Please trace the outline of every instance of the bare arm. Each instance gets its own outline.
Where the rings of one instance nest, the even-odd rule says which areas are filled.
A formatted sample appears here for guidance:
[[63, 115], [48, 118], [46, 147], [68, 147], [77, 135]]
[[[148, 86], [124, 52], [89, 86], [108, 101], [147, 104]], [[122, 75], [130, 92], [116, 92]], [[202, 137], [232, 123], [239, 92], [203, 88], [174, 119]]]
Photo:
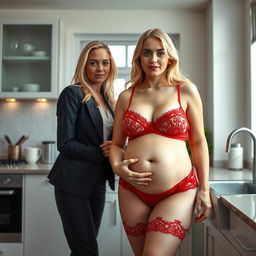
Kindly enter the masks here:
[[115, 117], [112, 143], [109, 155], [110, 162], [113, 170], [115, 174], [121, 177], [136, 187], [142, 187], [147, 185], [152, 179], [148, 177], [153, 174], [150, 172], [140, 173], [131, 171], [128, 166], [140, 160], [137, 159], [130, 159], [124, 160], [125, 144], [127, 138], [124, 135], [122, 131], [122, 121], [123, 115], [129, 100], [130, 93], [129, 91], [125, 91], [121, 93], [117, 102], [115, 113]]
[[196, 168], [199, 181], [199, 189], [197, 194], [195, 207], [197, 215], [195, 221], [200, 222], [207, 218], [209, 215], [211, 206], [209, 190], [209, 182], [208, 184], [209, 176], [209, 155], [207, 143], [204, 132], [203, 113], [203, 109], [202, 104], [199, 93], [195, 85], [187, 85], [182, 89], [187, 97], [187, 114], [189, 123], [191, 127], [189, 137], [189, 141], [192, 154], [193, 163]]

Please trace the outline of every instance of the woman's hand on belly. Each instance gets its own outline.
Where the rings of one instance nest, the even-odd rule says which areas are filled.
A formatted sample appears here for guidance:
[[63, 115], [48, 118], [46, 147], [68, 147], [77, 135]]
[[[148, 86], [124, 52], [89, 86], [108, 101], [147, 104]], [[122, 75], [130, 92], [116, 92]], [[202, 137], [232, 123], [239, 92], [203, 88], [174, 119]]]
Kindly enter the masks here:
[[138, 162], [140, 160], [136, 159], [126, 159], [115, 165], [114, 168], [115, 173], [122, 178], [136, 187], [139, 188], [149, 185], [152, 179], [150, 177], [152, 174], [152, 172], [136, 172], [132, 171], [129, 167], [130, 165]]

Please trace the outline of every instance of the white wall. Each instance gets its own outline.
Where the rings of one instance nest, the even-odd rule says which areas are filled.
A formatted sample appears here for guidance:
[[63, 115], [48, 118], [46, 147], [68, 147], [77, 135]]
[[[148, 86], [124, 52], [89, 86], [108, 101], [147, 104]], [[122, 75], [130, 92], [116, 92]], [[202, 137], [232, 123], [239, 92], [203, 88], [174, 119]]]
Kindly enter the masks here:
[[[212, 0], [212, 30], [213, 40], [212, 44], [213, 84], [212, 88], [213, 106], [213, 140], [214, 152], [213, 159], [217, 162], [227, 158], [227, 154], [224, 152], [226, 140], [230, 132], [236, 128], [243, 126], [249, 127], [250, 123], [248, 119], [248, 105], [247, 103], [250, 99], [248, 91], [249, 86], [247, 68], [248, 58], [245, 49], [248, 49], [248, 40], [245, 40], [245, 35], [244, 31], [245, 25], [245, 19], [244, 2], [241, 0], [224, 0], [226, 1]], [[239, 141], [244, 141], [243, 136], [239, 136]]]
[[[164, 29], [168, 33], [180, 33], [180, 49], [181, 69], [199, 88], [203, 102], [205, 104], [206, 94], [207, 75], [206, 68], [206, 39], [205, 12], [197, 11], [175, 10], [103, 10], [100, 11], [96, 10], [0, 10], [0, 18], [55, 18], [60, 19], [60, 30], [59, 87], [61, 89], [65, 86], [70, 83], [74, 71], [72, 63], [74, 56], [74, 33], [141, 33], [150, 28], [157, 27]], [[26, 145], [34, 145], [45, 139], [47, 132], [49, 138], [55, 138], [54, 124], [55, 120], [55, 103], [48, 102], [50, 111], [46, 113], [49, 115], [46, 119], [42, 119], [34, 113], [33, 102], [27, 103], [21, 102], [18, 103], [23, 111], [19, 111], [18, 120], [10, 117], [11, 109], [5, 105], [11, 103], [0, 103], [0, 114], [1, 118], [0, 127], [0, 154], [6, 153], [6, 144], [2, 137], [5, 132], [11, 136], [17, 138], [20, 134], [20, 130], [30, 134], [31, 138]], [[23, 118], [27, 119], [28, 111], [28, 107], [32, 113], [33, 118], [30, 119], [34, 128], [30, 130], [31, 122], [22, 122]], [[19, 119], [21, 123], [17, 128], [15, 125]], [[44, 126], [44, 130], [39, 128]]]

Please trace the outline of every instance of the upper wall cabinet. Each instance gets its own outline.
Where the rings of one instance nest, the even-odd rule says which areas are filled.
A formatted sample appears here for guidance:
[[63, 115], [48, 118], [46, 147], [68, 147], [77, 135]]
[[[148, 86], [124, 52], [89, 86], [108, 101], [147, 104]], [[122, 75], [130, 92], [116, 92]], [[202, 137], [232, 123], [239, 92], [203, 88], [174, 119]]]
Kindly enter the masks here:
[[57, 98], [58, 62], [58, 47], [59, 29], [58, 20], [46, 19], [0, 19], [0, 61], [0, 98], [17, 98], [22, 99], [45, 98], [52, 99]]

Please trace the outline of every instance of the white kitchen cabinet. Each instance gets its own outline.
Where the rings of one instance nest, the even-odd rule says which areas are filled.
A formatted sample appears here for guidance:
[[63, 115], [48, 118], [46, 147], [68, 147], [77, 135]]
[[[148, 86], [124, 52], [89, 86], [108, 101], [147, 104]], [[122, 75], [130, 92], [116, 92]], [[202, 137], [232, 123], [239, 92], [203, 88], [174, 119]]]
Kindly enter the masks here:
[[50, 184], [46, 178], [46, 175], [36, 174], [25, 174], [24, 197], [24, 210], [25, 214], [24, 223], [24, 256], [68, 256], [68, 248], [61, 222], [57, 209], [54, 197], [54, 187]]
[[99, 255], [110, 256], [117, 255], [121, 255], [123, 256], [121, 251], [122, 249], [122, 230], [120, 214], [119, 215], [118, 200], [117, 193], [106, 193], [106, 200], [100, 228], [98, 237]]
[[[19, 98], [23, 99], [40, 98], [57, 98], [58, 51], [58, 20], [52, 19], [0, 19], [0, 42], [1, 47], [0, 52], [0, 98]], [[31, 84], [31, 83], [39, 85], [39, 89], [30, 89], [24, 88], [23, 84]], [[33, 45], [33, 49], [31, 52], [25, 51], [25, 44]], [[36, 56], [40, 50], [44, 52], [43, 56]]]
[[204, 256], [218, 256], [222, 255], [237, 256], [241, 256], [241, 255], [233, 246], [230, 242], [224, 235], [223, 233], [218, 230], [207, 220], [204, 224]]
[[3, 256], [23, 256], [23, 243], [0, 243], [0, 255]]

